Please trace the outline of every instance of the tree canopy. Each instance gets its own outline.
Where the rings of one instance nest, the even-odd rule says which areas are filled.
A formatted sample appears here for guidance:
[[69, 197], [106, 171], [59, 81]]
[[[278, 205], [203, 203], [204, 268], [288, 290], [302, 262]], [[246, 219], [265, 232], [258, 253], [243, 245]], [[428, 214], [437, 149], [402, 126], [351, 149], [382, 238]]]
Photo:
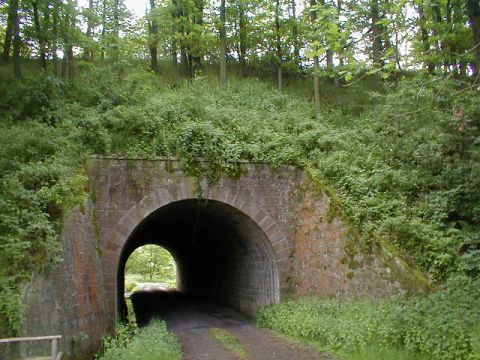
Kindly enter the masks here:
[[2, 61], [12, 60], [16, 77], [21, 77], [22, 61], [36, 59], [44, 71], [71, 79], [80, 68], [102, 61], [114, 64], [149, 59], [151, 70], [157, 72], [171, 71], [171, 75], [190, 78], [201, 76], [207, 66], [221, 66], [223, 62], [243, 75], [265, 73], [276, 74], [278, 88], [282, 89], [283, 75], [313, 73], [314, 77], [326, 76], [337, 82], [347, 83], [358, 77], [375, 74], [382, 78], [396, 77], [399, 71], [422, 69], [431, 74], [450, 74], [456, 77], [477, 77], [480, 64], [480, 5], [478, 0], [404, 0], [397, 2], [382, 0], [277, 0], [232, 0], [228, 1], [202, 0], [150, 0], [144, 17], [136, 18], [129, 12], [122, 0], [90, 0], [79, 5], [78, 0], [7, 0], [0, 4], [0, 40], [2, 44]]
[[157, 245], [146, 245], [139, 248], [132, 253], [127, 261], [125, 271], [128, 275], [141, 275], [143, 279], [152, 282], [160, 282], [170, 286], [175, 284], [176, 272], [174, 259], [168, 251]]

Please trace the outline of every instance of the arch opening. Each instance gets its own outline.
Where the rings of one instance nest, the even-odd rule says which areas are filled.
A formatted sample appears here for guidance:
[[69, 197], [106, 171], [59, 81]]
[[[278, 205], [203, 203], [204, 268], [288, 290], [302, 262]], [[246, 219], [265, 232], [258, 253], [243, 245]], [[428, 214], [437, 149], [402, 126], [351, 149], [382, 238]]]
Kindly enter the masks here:
[[172, 255], [165, 249], [159, 245], [155, 244], [149, 244], [137, 248], [129, 257], [126, 262], [125, 269], [125, 288], [126, 292], [132, 292], [136, 290], [151, 287], [157, 287], [163, 289], [172, 289], [176, 288], [176, 264]]
[[[158, 245], [166, 249], [175, 259], [177, 274], [177, 288], [184, 296], [196, 301], [205, 301], [227, 306], [248, 315], [253, 315], [259, 307], [278, 302], [279, 298], [279, 280], [275, 252], [266, 234], [249, 216], [230, 205], [215, 200], [189, 199], [170, 203], [154, 211], [137, 226], [127, 240], [123, 248], [119, 264], [117, 284], [118, 288], [118, 308], [120, 317], [125, 319], [127, 312], [124, 295], [125, 267], [127, 259], [138, 248], [149, 244]], [[163, 306], [159, 300], [157, 306]]]

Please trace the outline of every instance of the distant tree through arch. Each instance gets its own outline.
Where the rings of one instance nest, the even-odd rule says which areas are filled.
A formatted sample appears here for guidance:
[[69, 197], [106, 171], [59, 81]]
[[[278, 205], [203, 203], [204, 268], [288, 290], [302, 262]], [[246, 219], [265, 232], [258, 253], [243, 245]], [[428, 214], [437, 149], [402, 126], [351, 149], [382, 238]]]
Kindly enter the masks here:
[[127, 291], [131, 291], [143, 283], [159, 283], [159, 285], [168, 288], [176, 288], [176, 267], [175, 260], [169, 252], [159, 245], [148, 244], [137, 248], [130, 256], [127, 261], [125, 269], [125, 279]]

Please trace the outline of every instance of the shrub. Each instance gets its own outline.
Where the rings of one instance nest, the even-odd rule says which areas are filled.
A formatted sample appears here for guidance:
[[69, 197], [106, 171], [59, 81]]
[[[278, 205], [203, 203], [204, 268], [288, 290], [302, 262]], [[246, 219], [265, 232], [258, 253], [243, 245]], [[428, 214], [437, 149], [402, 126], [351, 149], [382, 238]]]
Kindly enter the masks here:
[[125, 290], [129, 292], [131, 292], [138, 288], [138, 284], [134, 281], [128, 281], [128, 279], [125, 283]]

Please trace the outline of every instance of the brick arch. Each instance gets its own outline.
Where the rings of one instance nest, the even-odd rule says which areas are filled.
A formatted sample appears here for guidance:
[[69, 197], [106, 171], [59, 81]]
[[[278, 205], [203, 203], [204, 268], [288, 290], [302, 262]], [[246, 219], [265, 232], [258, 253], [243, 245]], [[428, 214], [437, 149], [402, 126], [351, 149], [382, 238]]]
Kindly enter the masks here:
[[[263, 203], [261, 198], [253, 198], [248, 191], [239, 188], [233, 189], [214, 187], [206, 187], [202, 197], [206, 202], [210, 200], [219, 202], [234, 208], [248, 217], [264, 234], [269, 243], [262, 245], [267, 252], [271, 252], [274, 256], [277, 266], [274, 274], [268, 275], [275, 277], [277, 290], [276, 302], [280, 301], [280, 291], [281, 285], [286, 283], [290, 264], [290, 248], [286, 237], [283, 231], [269, 213], [258, 204]], [[113, 229], [107, 237], [106, 245], [108, 261], [104, 262], [104, 273], [106, 277], [106, 294], [112, 294], [117, 288], [116, 277], [122, 251], [129, 237], [140, 223], [155, 211], [170, 204], [184, 200], [198, 199], [194, 191], [182, 183], [178, 183], [152, 191], [128, 211], [116, 224]], [[112, 304], [111, 296], [106, 297], [110, 299], [106, 305], [106, 309], [110, 314], [114, 313], [113, 319], [117, 322], [118, 308], [118, 301]]]

